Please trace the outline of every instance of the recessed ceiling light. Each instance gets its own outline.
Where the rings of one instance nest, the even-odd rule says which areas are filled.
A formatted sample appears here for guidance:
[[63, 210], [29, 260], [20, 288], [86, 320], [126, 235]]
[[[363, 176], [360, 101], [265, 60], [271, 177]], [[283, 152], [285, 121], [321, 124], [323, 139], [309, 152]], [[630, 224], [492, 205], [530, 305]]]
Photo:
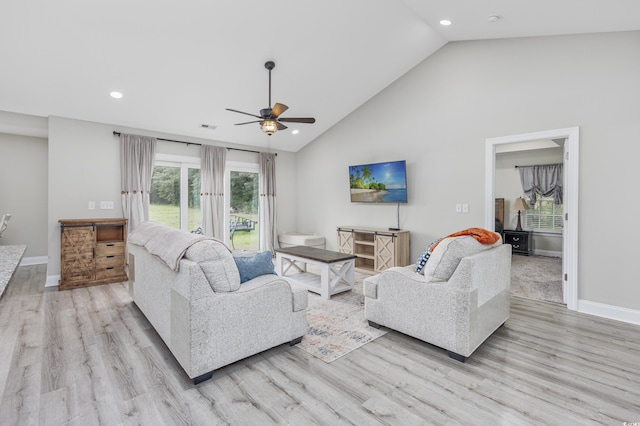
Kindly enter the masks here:
[[111, 93], [110, 91], [110, 96], [116, 99], [119, 99], [123, 97], [123, 94], [121, 92], [113, 91]]
[[291, 133], [294, 134], [294, 135], [299, 133], [299, 130], [297, 129], [294, 130], [293, 129]]
[[448, 26], [452, 24], [453, 23], [449, 20], [445, 19], [442, 20], [441, 19], [439, 23], [444, 26]]
[[498, 21], [502, 18], [498, 15], [491, 15], [488, 17], [488, 21], [493, 23]]

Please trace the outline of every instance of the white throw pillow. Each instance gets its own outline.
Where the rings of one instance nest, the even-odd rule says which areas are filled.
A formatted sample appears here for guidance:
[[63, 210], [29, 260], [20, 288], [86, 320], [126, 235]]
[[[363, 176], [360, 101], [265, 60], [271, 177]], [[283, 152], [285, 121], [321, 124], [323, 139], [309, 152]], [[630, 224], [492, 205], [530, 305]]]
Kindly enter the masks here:
[[458, 237], [443, 238], [433, 251], [424, 269], [424, 274], [427, 281], [448, 281], [460, 262], [462, 258], [466, 257], [493, 247], [497, 244], [502, 244], [501, 239], [493, 244], [483, 244], [479, 242], [472, 236], [462, 236]]

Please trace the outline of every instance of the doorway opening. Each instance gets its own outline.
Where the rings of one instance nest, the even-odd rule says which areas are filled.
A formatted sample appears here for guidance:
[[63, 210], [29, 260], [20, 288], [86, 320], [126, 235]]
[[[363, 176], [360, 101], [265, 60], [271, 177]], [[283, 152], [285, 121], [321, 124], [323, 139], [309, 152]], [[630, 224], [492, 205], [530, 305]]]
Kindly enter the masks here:
[[492, 230], [495, 225], [495, 176], [496, 148], [501, 145], [526, 143], [537, 140], [548, 139], [565, 139], [563, 156], [564, 172], [564, 215], [563, 238], [564, 242], [562, 250], [563, 256], [562, 268], [563, 276], [563, 295], [567, 308], [571, 310], [578, 310], [578, 189], [579, 127], [568, 128], [513, 135], [486, 139], [485, 152], [485, 227]]

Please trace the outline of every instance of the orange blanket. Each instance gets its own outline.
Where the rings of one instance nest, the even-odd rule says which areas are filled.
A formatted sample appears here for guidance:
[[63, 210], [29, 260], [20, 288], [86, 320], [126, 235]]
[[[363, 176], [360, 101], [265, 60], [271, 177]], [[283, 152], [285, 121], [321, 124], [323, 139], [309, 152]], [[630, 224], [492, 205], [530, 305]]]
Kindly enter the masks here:
[[[498, 241], [500, 237], [497, 233], [481, 228], [469, 228], [464, 230], [450, 234], [443, 238], [455, 237], [464, 236], [471, 236], [479, 242], [483, 244], [492, 244]], [[432, 253], [441, 240], [432, 246], [430, 250]]]

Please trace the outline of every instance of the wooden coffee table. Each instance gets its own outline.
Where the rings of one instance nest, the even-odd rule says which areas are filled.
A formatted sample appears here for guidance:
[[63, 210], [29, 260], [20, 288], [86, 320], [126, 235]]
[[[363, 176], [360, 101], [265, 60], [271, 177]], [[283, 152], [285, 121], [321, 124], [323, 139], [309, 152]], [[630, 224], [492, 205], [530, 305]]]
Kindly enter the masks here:
[[[290, 247], [275, 249], [276, 255], [276, 271], [279, 276], [284, 276], [293, 267], [298, 273], [289, 277], [310, 291], [320, 294], [323, 298], [328, 299], [335, 294], [354, 289], [354, 279], [355, 255], [337, 252], [306, 246], [294, 246]], [[307, 272], [307, 265], [314, 265], [320, 267], [320, 276]]]

